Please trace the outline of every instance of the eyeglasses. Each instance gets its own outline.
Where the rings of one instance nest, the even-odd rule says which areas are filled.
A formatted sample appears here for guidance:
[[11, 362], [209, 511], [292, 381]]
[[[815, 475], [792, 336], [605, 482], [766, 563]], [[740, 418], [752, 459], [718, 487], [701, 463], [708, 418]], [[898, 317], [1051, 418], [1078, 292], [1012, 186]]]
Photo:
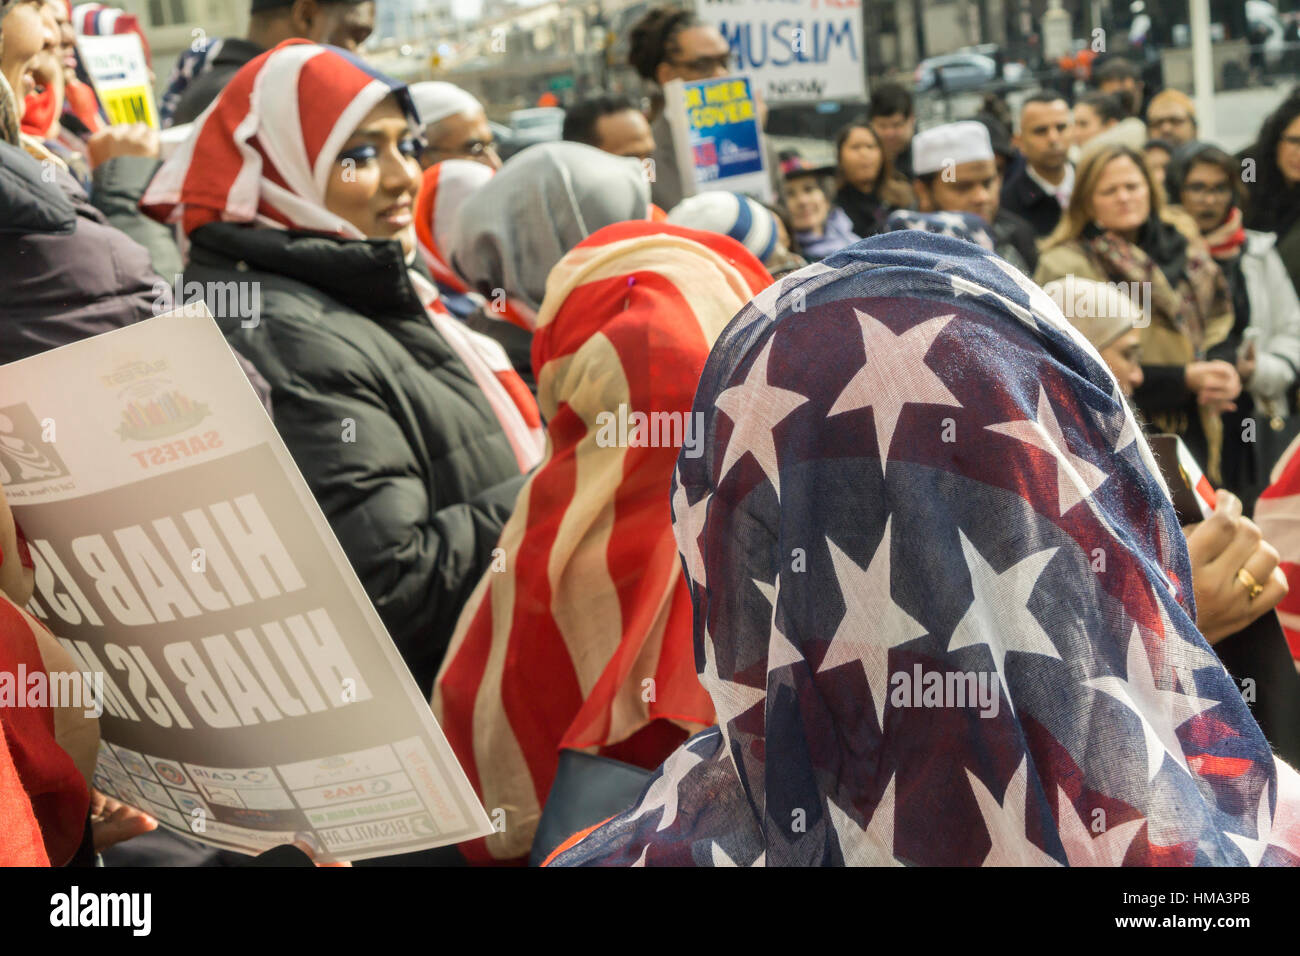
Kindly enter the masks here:
[[735, 59], [733, 53], [729, 52], [727, 54], [700, 57], [690, 61], [669, 61], [677, 68], [697, 75], [706, 76], [719, 72], [728, 73], [732, 71]]
[[1209, 196], [1216, 196], [1221, 197], [1231, 195], [1233, 190], [1230, 182], [1212, 186], [1202, 183], [1187, 183], [1182, 186], [1181, 192], [1186, 195], [1198, 198], [1203, 198]]
[[471, 140], [454, 149], [442, 149], [431, 146], [427, 147], [425, 152], [454, 158], [461, 157], [480, 158], [490, 154], [495, 156], [497, 147], [494, 141]]
[[1179, 116], [1169, 116], [1154, 118], [1149, 121], [1149, 126], [1154, 127], [1173, 126], [1180, 127], [1191, 123], [1191, 116], [1184, 115]]

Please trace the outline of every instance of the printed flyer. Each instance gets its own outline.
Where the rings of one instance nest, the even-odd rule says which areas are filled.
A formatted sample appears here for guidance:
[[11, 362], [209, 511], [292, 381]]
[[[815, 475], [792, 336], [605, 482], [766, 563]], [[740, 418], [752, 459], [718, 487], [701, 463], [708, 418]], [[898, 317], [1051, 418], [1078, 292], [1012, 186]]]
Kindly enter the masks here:
[[140, 38], [133, 33], [99, 36], [79, 36], [76, 41], [80, 56], [111, 125], [145, 123], [157, 130], [160, 124], [150, 80], [149, 70]]
[[492, 826], [284, 444], [206, 308], [198, 305], [5, 366], [0, 376], [0, 481], [36, 560], [36, 590], [29, 610], [57, 636], [85, 674], [102, 676], [101, 752], [94, 783], [100, 790], [153, 814], [165, 827], [213, 846], [254, 853], [304, 836], [318, 848], [317, 861], [346, 861], [442, 846], [486, 835]]

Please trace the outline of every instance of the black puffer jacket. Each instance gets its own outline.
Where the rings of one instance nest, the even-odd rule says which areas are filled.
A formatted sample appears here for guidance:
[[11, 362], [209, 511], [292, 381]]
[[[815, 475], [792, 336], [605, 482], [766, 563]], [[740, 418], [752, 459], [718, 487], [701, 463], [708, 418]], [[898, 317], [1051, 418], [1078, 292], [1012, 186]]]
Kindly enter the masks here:
[[[485, 570], [523, 480], [506, 436], [470, 372], [431, 324], [413, 288], [398, 242], [342, 240], [311, 234], [215, 223], [194, 231], [186, 283], [257, 283], [259, 314], [217, 316], [229, 342], [252, 361], [271, 384], [277, 427], [423, 692], [428, 694], [461, 609]], [[208, 295], [213, 313], [233, 296]]]

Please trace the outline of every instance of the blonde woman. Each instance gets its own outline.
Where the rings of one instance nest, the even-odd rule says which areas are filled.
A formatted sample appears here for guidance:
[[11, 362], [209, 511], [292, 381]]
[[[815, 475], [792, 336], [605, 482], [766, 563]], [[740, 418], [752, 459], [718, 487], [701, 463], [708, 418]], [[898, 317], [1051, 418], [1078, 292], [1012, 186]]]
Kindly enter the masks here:
[[1056, 229], [1046, 238], [1034, 279], [1041, 284], [1071, 277], [1114, 283], [1143, 309], [1145, 326], [1142, 330], [1142, 385], [1135, 390], [1134, 402], [1153, 428], [1182, 436], [1211, 479], [1219, 485], [1223, 438], [1222, 413], [1233, 410], [1242, 385], [1237, 369], [1229, 362], [1207, 359], [1207, 350], [1225, 339], [1234, 324], [1225, 278], [1203, 243], [1194, 222], [1166, 207], [1162, 189], [1155, 183], [1140, 154], [1117, 144], [1088, 155], [1079, 169], [1071, 201]]

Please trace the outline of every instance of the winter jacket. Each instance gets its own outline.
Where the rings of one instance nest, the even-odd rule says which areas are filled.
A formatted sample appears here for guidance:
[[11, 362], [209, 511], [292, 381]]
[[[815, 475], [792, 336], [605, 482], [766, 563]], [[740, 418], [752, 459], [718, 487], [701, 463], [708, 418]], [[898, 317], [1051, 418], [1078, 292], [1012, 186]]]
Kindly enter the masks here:
[[[194, 231], [186, 282], [215, 283], [241, 282], [258, 291], [256, 316], [217, 315], [228, 341], [249, 357], [271, 384], [277, 428], [311, 489], [426, 698], [461, 609], [492, 560], [492, 552], [523, 481], [509, 441], [472, 374], [432, 325], [412, 284], [400, 244], [392, 241], [347, 240], [309, 233], [213, 222]], [[209, 293], [213, 313], [232, 296]]]
[[1285, 418], [1288, 412], [1287, 392], [1294, 388], [1300, 363], [1300, 302], [1285, 266], [1275, 247], [1276, 238], [1273, 234], [1247, 230], [1241, 268], [1250, 305], [1250, 328], [1256, 335], [1256, 368], [1249, 384], [1250, 392], [1270, 414]]
[[1001, 208], [1013, 213], [1029, 223], [1037, 237], [1044, 238], [1054, 230], [1062, 215], [1061, 205], [1055, 197], [1049, 194], [1030, 176], [1027, 165], [1006, 180], [1001, 193], [1000, 204]]

